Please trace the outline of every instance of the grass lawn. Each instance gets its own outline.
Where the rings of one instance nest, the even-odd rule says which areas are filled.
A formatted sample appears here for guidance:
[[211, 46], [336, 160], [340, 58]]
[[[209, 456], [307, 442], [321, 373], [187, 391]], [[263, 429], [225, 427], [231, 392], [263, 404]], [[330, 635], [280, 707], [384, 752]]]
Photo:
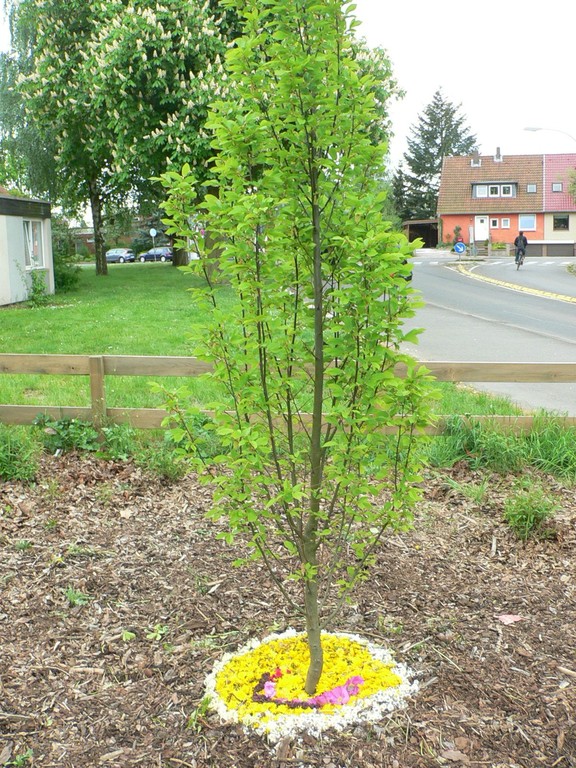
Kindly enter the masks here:
[[[82, 267], [79, 289], [68, 294], [58, 294], [46, 307], [32, 308], [22, 305], [0, 308], [0, 353], [168, 355], [191, 355], [202, 321], [189, 294], [199, 283], [198, 278], [167, 263], [110, 264], [107, 277], [96, 276], [94, 266]], [[0, 402], [8, 404], [68, 405], [89, 406], [89, 390], [87, 378], [74, 376], [20, 375], [0, 375]], [[448, 384], [438, 383], [441, 395], [437, 408], [439, 413], [518, 413], [509, 401]], [[108, 377], [106, 387], [108, 405], [115, 407], [159, 407], [162, 403], [161, 394], [152, 392], [149, 377]], [[193, 396], [200, 404], [214, 397], [215, 390], [201, 379], [193, 387]], [[184, 383], [182, 379], [170, 378], [162, 382], [172, 390]]]
[[[197, 278], [166, 263], [110, 264], [108, 277], [96, 276], [94, 266], [82, 267], [79, 290], [66, 294], [57, 294], [48, 306], [36, 308], [19, 305], [0, 309], [0, 353], [170, 355], [192, 355], [194, 330], [198, 328], [200, 320], [188, 293], [198, 284]], [[7, 375], [0, 377], [0, 402], [18, 404], [89, 405], [88, 381], [84, 377], [33, 375], [21, 376]], [[161, 404], [161, 396], [151, 391], [149, 377], [108, 377], [107, 382], [107, 398], [109, 406], [156, 407]], [[210, 395], [205, 391], [206, 384], [199, 383], [198, 399], [202, 400]], [[183, 380], [171, 378], [164, 381], [170, 387], [179, 386]]]

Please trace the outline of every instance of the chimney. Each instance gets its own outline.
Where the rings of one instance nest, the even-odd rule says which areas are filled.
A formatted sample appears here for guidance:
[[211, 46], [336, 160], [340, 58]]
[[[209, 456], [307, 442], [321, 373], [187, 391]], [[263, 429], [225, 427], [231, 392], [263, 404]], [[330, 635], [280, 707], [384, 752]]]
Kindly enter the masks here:
[[497, 162], [502, 162], [503, 159], [501, 154], [500, 147], [497, 147], [496, 149], [496, 153], [494, 157], [494, 161]]

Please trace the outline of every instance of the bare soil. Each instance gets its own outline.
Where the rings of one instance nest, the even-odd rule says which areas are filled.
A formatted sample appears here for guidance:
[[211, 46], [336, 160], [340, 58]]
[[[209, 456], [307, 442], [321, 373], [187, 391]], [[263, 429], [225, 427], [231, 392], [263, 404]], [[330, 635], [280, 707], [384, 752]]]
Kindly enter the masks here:
[[[253, 637], [299, 624], [285, 610], [258, 563], [241, 570], [231, 565], [238, 553], [213, 537], [217, 526], [203, 517], [211, 502], [209, 489], [190, 476], [169, 485], [130, 464], [109, 462], [86, 456], [45, 457], [37, 484], [30, 486], [10, 482], [0, 485], [0, 765], [82, 768], [97, 766], [188, 768], [235, 768], [310, 766], [328, 768], [407, 768], [461, 765], [495, 768], [576, 767], [576, 502], [574, 489], [540, 477], [560, 506], [549, 537], [522, 543], [503, 521], [503, 501], [518, 478], [475, 475], [462, 465], [449, 473], [465, 488], [488, 480], [486, 494], [476, 502], [440, 475], [429, 474], [413, 532], [388, 538], [369, 581], [362, 586], [335, 629], [355, 632], [395, 650], [397, 658], [416, 670], [422, 687], [407, 707], [366, 728], [271, 747], [263, 739], [221, 722], [212, 714], [195, 714], [203, 695], [203, 680], [217, 658]], [[70, 589], [87, 596], [87, 603], [72, 606], [65, 593]], [[508, 625], [498, 617], [522, 617]]]

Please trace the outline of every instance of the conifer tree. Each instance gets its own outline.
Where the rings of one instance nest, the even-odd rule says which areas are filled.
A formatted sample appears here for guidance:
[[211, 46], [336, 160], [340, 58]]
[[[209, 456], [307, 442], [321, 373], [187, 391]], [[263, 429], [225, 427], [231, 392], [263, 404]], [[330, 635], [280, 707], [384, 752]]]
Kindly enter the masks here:
[[407, 150], [404, 155], [402, 165], [395, 177], [394, 191], [398, 212], [402, 219], [422, 219], [435, 217], [443, 157], [468, 154], [476, 150], [476, 136], [472, 134], [465, 122], [466, 118], [459, 111], [461, 105], [455, 105], [446, 99], [439, 88], [435, 93], [431, 102], [424, 110], [417, 124], [411, 127]]

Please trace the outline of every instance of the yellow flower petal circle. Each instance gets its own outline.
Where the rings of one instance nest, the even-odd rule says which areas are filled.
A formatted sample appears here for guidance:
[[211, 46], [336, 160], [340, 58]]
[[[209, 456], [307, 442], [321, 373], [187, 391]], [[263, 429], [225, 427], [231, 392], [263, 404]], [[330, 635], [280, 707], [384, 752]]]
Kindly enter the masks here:
[[[317, 735], [328, 728], [340, 729], [361, 722], [379, 720], [385, 712], [404, 705], [406, 698], [416, 690], [416, 683], [410, 682], [411, 672], [403, 665], [395, 663], [389, 651], [374, 645], [358, 636], [340, 633], [322, 633], [324, 660], [323, 672], [316, 693], [330, 691], [345, 684], [348, 679], [360, 676], [363, 681], [347, 704], [326, 704], [318, 709], [295, 705], [294, 700], [305, 702], [309, 697], [304, 687], [309, 660], [309, 652], [305, 634], [289, 630], [281, 635], [272, 635], [259, 642], [250, 642], [233, 655], [227, 655], [217, 663], [206, 681], [206, 691], [212, 708], [216, 710], [225, 721], [241, 723], [268, 737], [272, 741], [304, 731]], [[278, 669], [281, 673], [275, 681], [275, 699], [291, 700], [291, 706], [271, 700], [254, 700], [253, 695], [264, 673], [273, 674]]]

